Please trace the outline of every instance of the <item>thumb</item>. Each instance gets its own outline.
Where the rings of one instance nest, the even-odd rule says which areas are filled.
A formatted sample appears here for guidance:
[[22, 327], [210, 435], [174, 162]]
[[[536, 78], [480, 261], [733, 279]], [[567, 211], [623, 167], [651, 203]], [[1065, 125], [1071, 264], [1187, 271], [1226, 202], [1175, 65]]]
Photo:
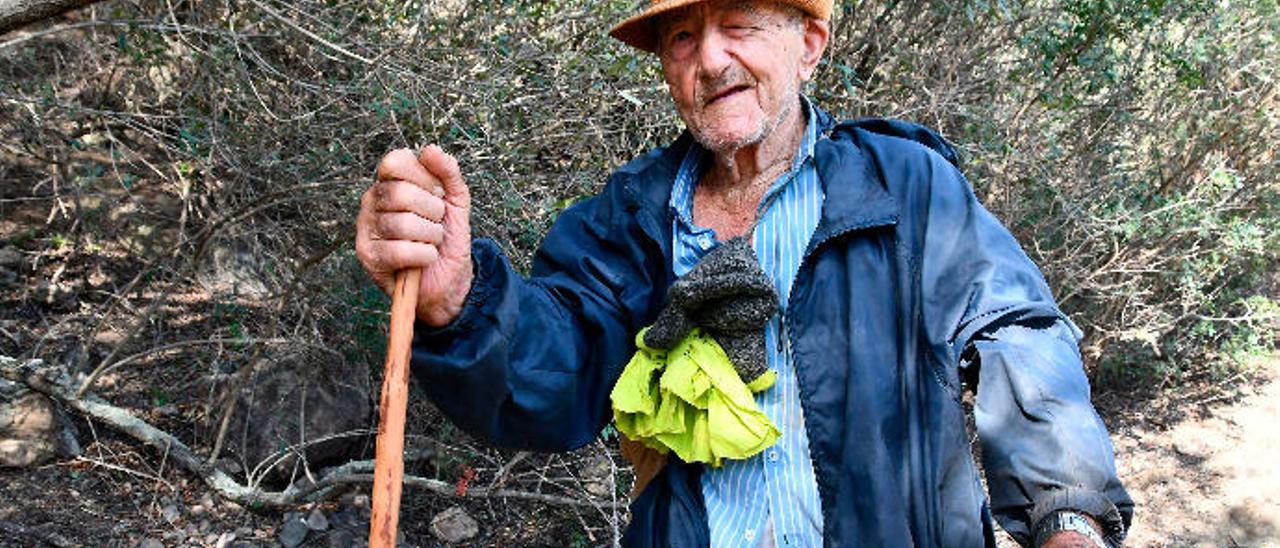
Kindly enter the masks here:
[[450, 205], [469, 209], [470, 203], [470, 197], [469, 190], [463, 180], [457, 160], [452, 156], [446, 153], [438, 145], [430, 145], [423, 148], [419, 157], [419, 162], [433, 175], [441, 181], [445, 195], [445, 199]]

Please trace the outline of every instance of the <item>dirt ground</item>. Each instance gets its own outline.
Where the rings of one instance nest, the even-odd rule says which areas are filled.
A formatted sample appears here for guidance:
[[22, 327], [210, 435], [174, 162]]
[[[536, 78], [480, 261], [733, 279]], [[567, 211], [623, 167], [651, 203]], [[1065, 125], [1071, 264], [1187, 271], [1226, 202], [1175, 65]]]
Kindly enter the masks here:
[[[1110, 390], [1099, 394], [1101, 410], [1112, 429], [1120, 473], [1137, 504], [1139, 513], [1126, 545], [1138, 547], [1194, 546], [1213, 547], [1280, 547], [1280, 467], [1275, 464], [1280, 447], [1280, 362], [1277, 358], [1262, 370], [1259, 382], [1243, 389], [1241, 397], [1191, 405], [1167, 407], [1168, 401], [1125, 407], [1109, 403], [1121, 396]], [[164, 458], [109, 432], [92, 430], [85, 456], [74, 461], [54, 462], [30, 471], [0, 470], [0, 546], [278, 546], [283, 522], [318, 511], [332, 524], [328, 530], [311, 531], [303, 546], [358, 546], [367, 521], [367, 498], [356, 488], [336, 500], [298, 507], [293, 514], [253, 511], [214, 499], [194, 477], [166, 466]], [[540, 546], [609, 546], [606, 535], [583, 535], [578, 525], [592, 517], [568, 510], [492, 501], [469, 501], [462, 505], [481, 519], [482, 533], [472, 541], [475, 545]], [[458, 503], [411, 490], [405, 494], [403, 526], [407, 546], [440, 546], [428, 527], [432, 516]], [[506, 514], [498, 522], [486, 519]]]
[[1239, 401], [1212, 406], [1203, 416], [1189, 416], [1165, 425], [1142, 423], [1112, 432], [1121, 476], [1138, 506], [1138, 515], [1127, 545], [1142, 547], [1185, 546], [1224, 547], [1280, 547], [1280, 421], [1280, 361], [1272, 360], [1265, 373], [1264, 381]]

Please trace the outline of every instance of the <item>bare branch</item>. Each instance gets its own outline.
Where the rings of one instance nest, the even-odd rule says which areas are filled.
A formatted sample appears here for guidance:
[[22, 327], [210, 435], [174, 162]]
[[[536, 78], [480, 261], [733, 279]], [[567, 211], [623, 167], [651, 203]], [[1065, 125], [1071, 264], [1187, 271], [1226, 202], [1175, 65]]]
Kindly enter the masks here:
[[29, 24], [53, 17], [62, 13], [94, 3], [100, 0], [0, 0], [0, 35]]

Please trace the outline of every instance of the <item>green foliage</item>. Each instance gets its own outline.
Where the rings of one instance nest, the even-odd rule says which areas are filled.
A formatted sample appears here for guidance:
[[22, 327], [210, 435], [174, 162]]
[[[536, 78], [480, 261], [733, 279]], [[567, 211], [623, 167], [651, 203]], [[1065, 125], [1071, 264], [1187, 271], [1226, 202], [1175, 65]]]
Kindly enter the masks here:
[[[607, 39], [604, 31], [644, 0], [543, 0], [364, 2], [313, 0], [240, 3], [139, 1], [96, 5], [93, 17], [0, 50], [0, 218], [6, 244], [22, 249], [22, 276], [78, 285], [73, 312], [45, 317], [47, 292], [20, 292], [4, 315], [33, 314], [16, 323], [46, 353], [64, 339], [142, 324], [133, 345], [230, 338], [213, 359], [219, 376], [263, 358], [261, 340], [287, 339], [333, 348], [377, 377], [384, 362], [388, 300], [365, 276], [351, 249], [353, 218], [377, 160], [391, 148], [438, 143], [459, 159], [473, 195], [474, 235], [496, 239], [518, 269], [527, 270], [534, 249], [560, 212], [601, 189], [613, 169], [676, 136], [681, 129], [655, 60]], [[838, 2], [830, 47], [806, 93], [839, 118], [884, 115], [931, 125], [959, 146], [964, 171], [984, 204], [1011, 229], [1043, 270], [1064, 309], [1086, 333], [1082, 349], [1097, 380], [1177, 392], [1192, 382], [1228, 384], [1275, 354], [1280, 333], [1280, 65], [1280, 4], [1273, 0], [992, 0], [919, 2], [843, 0]], [[504, 469], [531, 491], [572, 494], [565, 478], [584, 467], [555, 457], [502, 456], [483, 450], [446, 420], [415, 424], [443, 448], [433, 476], [455, 482], [460, 465], [488, 474]], [[599, 543], [622, 514], [575, 513], [577, 519], [551, 533], [553, 542], [498, 542], [513, 545]], [[226, 252], [263, 286], [248, 294], [207, 285], [202, 275], [218, 251]], [[116, 344], [84, 340], [87, 356], [108, 356]], [[159, 386], [139, 395], [159, 407], [174, 397]], [[588, 450], [605, 452], [617, 435], [608, 428]], [[621, 501], [629, 481], [616, 482]]]
[[[258, 298], [277, 306], [269, 322], [214, 304], [214, 327], [233, 334], [305, 333], [378, 370], [384, 346], [385, 298], [363, 278], [347, 245], [331, 257], [311, 258], [349, 237], [357, 202], [379, 157], [391, 148], [438, 142], [459, 158], [473, 192], [475, 235], [495, 238], [522, 270], [554, 217], [571, 204], [598, 191], [614, 169], [681, 131], [654, 59], [613, 42], [603, 32], [638, 4], [629, 0], [355, 3], [326, 0], [228, 5], [145, 1], [102, 8], [111, 24], [26, 41], [7, 52], [0, 127], [36, 181], [57, 168], [84, 195], [104, 195], [99, 208], [58, 209], [48, 225], [16, 232], [12, 240], [58, 233], [47, 244], [59, 250], [87, 229], [101, 242], [119, 241], [132, 260], [174, 257], [160, 269], [179, 273], [207, 241], [233, 242], [261, 257], [266, 288], [288, 288]], [[1007, 224], [1042, 267], [1068, 313], [1086, 330], [1085, 355], [1103, 371], [1140, 370], [1168, 378], [1211, 373], [1216, 366], [1277, 347], [1275, 321], [1263, 321], [1276, 300], [1280, 163], [1277, 158], [1280, 9], [1275, 1], [1141, 0], [914, 2], [845, 0], [838, 4], [828, 53], [806, 92], [838, 117], [897, 116], [933, 126], [960, 146], [966, 173], [985, 204]], [[156, 289], [181, 277], [144, 275], [142, 285]]]
[[935, 126], [962, 148], [966, 173], [985, 204], [1012, 229], [1045, 272], [1066, 310], [1087, 333], [1083, 348], [1106, 382], [1144, 379], [1175, 383], [1194, 378], [1217, 378], [1246, 366], [1240, 356], [1275, 352], [1280, 332], [1259, 303], [1275, 301], [1279, 230], [1280, 171], [1275, 140], [1259, 137], [1280, 134], [1280, 101], [1276, 100], [1280, 60], [1273, 52], [1280, 25], [1275, 1], [1211, 2], [1200, 0], [1091, 0], [1080, 2], [983, 2], [963, 4], [843, 3], [826, 69], [814, 87], [821, 103], [840, 113], [903, 116]]

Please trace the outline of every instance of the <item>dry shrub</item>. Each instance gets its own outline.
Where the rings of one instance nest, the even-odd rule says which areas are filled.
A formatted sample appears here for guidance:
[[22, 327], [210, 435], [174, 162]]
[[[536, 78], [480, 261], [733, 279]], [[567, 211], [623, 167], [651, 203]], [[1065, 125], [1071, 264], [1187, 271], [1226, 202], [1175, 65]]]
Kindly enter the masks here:
[[[604, 30], [638, 2], [559, 0], [382, 3], [315, 1], [166, 2], [141, 0], [103, 3], [0, 44], [0, 207], [5, 240], [24, 251], [24, 289], [4, 290], [5, 354], [63, 352], [86, 369], [174, 338], [291, 338], [328, 345], [377, 371], [381, 363], [385, 299], [363, 279], [350, 248], [356, 204], [379, 157], [391, 148], [437, 142], [459, 157], [476, 200], [475, 231], [498, 241], [522, 267], [560, 209], [599, 189], [612, 169], [645, 150], [668, 142], [680, 130], [654, 62], [606, 39]], [[1044, 270], [1066, 309], [1086, 331], [1085, 354], [1108, 381], [1137, 379], [1160, 385], [1189, 378], [1233, 379], [1248, 357], [1274, 350], [1277, 339], [1277, 159], [1280, 14], [1275, 1], [1115, 0], [1010, 2], [902, 1], [840, 1], [831, 49], [808, 93], [838, 117], [889, 116], [925, 122], [958, 144], [978, 196], [1012, 229]], [[137, 325], [131, 336], [102, 336], [120, 325]], [[218, 264], [238, 265], [230, 275], [207, 277]], [[236, 347], [241, 363], [253, 350]]]

